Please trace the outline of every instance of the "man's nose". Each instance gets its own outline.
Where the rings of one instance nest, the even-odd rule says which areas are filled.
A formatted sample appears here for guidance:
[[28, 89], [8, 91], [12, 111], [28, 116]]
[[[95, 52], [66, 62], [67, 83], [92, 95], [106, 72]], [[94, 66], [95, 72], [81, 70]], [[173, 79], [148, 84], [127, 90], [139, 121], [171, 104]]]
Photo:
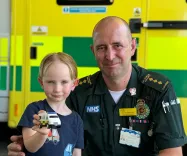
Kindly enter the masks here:
[[110, 47], [108, 47], [106, 53], [106, 59], [111, 60], [113, 60], [115, 57], [115, 51]]

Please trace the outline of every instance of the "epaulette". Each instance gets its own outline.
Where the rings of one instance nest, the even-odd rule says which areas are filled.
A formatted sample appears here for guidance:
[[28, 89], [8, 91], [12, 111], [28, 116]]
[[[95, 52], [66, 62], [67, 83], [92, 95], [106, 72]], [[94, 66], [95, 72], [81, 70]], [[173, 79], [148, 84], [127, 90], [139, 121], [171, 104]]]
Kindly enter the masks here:
[[91, 78], [91, 75], [84, 77], [80, 79], [78, 85], [89, 84], [91, 85], [92, 84], [91, 80], [90, 76]]
[[168, 84], [169, 84], [169, 79], [166, 77], [160, 74], [152, 72], [151, 72], [147, 74], [143, 77], [142, 78], [141, 82], [144, 84], [161, 92], [163, 92]]

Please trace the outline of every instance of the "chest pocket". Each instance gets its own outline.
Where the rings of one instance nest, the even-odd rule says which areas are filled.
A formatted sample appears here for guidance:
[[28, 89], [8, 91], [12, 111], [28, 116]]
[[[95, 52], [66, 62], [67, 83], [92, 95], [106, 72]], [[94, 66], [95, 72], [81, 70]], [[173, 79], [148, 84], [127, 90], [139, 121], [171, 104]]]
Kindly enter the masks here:
[[[100, 106], [99, 107], [99, 111], [97, 111], [97, 109], [94, 110], [94, 106], [96, 108], [96, 106], [91, 105], [87, 105], [85, 108], [84, 115], [83, 113], [84, 131], [85, 139], [88, 140], [90, 146], [93, 146], [89, 149], [103, 150], [107, 150], [104, 148], [106, 147], [108, 132], [108, 125], [107, 120], [102, 114]], [[93, 153], [98, 152], [96, 151], [90, 151]]]
[[143, 147], [147, 145], [148, 143], [149, 145], [149, 142], [152, 137], [153, 136], [148, 136], [148, 132], [150, 129], [150, 124], [148, 123], [134, 123], [133, 126], [133, 130], [135, 130], [141, 132], [141, 140], [140, 147]]

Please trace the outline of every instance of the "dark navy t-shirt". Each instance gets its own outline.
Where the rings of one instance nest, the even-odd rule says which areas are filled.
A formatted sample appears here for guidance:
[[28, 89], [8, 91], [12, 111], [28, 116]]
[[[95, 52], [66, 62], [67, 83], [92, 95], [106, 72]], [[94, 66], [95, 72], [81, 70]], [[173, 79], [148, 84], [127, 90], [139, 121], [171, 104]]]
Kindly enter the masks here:
[[[52, 141], [45, 142], [44, 144], [37, 152], [33, 153], [26, 151], [26, 156], [71, 156], [74, 148], [78, 148], [83, 149], [84, 147], [83, 128], [83, 124], [82, 120], [79, 115], [75, 112], [73, 111], [70, 115], [64, 116], [63, 116], [59, 114], [58, 115], [61, 121], [61, 127], [57, 129], [60, 137], [60, 141], [56, 144]], [[42, 100], [44, 101], [40, 101], [29, 104], [25, 110], [25, 111], [22, 116], [18, 125], [18, 129], [22, 130], [22, 127], [26, 127], [31, 128], [33, 127], [33, 115], [38, 113], [39, 110], [44, 110], [47, 112], [54, 112], [54, 111], [49, 105], [46, 100]]]

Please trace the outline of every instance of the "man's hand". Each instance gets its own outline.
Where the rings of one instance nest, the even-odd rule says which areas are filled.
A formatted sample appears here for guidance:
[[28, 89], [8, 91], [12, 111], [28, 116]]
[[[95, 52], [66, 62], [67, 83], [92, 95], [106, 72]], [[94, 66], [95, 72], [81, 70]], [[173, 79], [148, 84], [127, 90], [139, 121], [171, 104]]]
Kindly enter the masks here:
[[12, 143], [7, 146], [8, 152], [8, 156], [25, 156], [25, 154], [26, 153], [22, 152], [24, 144], [23, 146], [23, 140], [22, 136], [11, 136], [10, 140], [13, 142], [14, 143]]

